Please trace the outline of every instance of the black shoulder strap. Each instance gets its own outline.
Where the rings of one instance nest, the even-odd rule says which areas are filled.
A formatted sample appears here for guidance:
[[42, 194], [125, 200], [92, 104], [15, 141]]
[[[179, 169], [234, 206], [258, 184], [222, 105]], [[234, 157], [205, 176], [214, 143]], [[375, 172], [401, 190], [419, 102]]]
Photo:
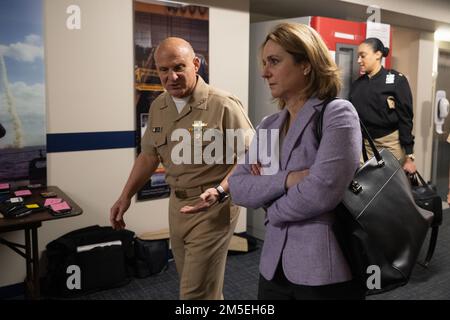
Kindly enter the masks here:
[[322, 138], [323, 128], [323, 119], [325, 111], [326, 108], [329, 103], [334, 100], [338, 98], [336, 97], [332, 98], [329, 98], [325, 100], [324, 100], [322, 109], [319, 113], [316, 121], [316, 132], [315, 132], [317, 140], [320, 142], [321, 138]]

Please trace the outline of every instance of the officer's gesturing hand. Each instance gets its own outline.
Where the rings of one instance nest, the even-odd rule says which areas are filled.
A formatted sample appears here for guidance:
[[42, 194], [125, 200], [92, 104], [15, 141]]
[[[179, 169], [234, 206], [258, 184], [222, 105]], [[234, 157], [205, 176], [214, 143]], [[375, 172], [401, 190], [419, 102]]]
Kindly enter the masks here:
[[191, 214], [196, 213], [207, 210], [210, 207], [217, 202], [219, 198], [219, 194], [216, 188], [209, 188], [198, 197], [200, 197], [200, 201], [193, 206], [185, 206], [181, 208], [180, 212], [186, 214]]

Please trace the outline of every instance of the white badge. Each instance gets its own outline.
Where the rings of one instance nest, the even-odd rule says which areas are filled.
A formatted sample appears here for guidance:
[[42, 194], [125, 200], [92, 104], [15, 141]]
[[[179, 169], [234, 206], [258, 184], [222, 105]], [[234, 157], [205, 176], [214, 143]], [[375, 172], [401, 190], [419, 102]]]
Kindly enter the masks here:
[[387, 74], [386, 77], [386, 84], [393, 84], [395, 79], [395, 74]]

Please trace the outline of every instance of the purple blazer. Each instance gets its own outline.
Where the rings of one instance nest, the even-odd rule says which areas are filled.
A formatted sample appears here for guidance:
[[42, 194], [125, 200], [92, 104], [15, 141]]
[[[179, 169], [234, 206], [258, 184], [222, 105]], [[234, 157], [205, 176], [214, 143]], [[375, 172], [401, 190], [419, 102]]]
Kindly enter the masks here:
[[[279, 168], [277, 172], [269, 175], [252, 176], [249, 164], [240, 164], [228, 179], [232, 201], [242, 206], [254, 208], [266, 207], [266, 233], [260, 261], [260, 273], [268, 280], [272, 279], [281, 257], [284, 274], [291, 283], [311, 286], [324, 285], [351, 280], [352, 276], [345, 258], [339, 246], [332, 229], [334, 210], [341, 200], [359, 165], [362, 141], [358, 115], [350, 101], [340, 99], [334, 100], [328, 105], [323, 118], [323, 133], [320, 145], [315, 136], [316, 118], [322, 107], [322, 101], [316, 98], [310, 98], [299, 112], [280, 147]], [[289, 113], [285, 109], [264, 119], [257, 128], [257, 135], [252, 144], [261, 139], [262, 129], [281, 129]], [[285, 183], [289, 171], [310, 169], [309, 175], [296, 185], [286, 190]]]

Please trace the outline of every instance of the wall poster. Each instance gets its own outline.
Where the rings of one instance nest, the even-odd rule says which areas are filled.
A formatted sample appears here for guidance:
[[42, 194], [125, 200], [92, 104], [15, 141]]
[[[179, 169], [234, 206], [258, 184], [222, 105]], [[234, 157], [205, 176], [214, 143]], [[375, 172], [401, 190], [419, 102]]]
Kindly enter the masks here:
[[[153, 54], [158, 44], [166, 38], [171, 36], [183, 38], [192, 44], [194, 50], [202, 63], [199, 73], [205, 81], [209, 81], [208, 73], [209, 47], [209, 8], [169, 2], [141, 0], [134, 3], [135, 12], [134, 27], [135, 69], [135, 88], [136, 128], [137, 156], [141, 152], [140, 143], [147, 126], [149, 108], [153, 100], [164, 91], [156, 70]], [[165, 180], [165, 174], [164, 167], [160, 166], [143, 188], [137, 194], [137, 200], [153, 199], [166, 197], [170, 194], [170, 189]]]
[[43, 0], [1, 0], [0, 5], [0, 186], [0, 192], [5, 190], [9, 187], [13, 188], [33, 184], [46, 184], [46, 129], [45, 106], [45, 75], [43, 37]]

